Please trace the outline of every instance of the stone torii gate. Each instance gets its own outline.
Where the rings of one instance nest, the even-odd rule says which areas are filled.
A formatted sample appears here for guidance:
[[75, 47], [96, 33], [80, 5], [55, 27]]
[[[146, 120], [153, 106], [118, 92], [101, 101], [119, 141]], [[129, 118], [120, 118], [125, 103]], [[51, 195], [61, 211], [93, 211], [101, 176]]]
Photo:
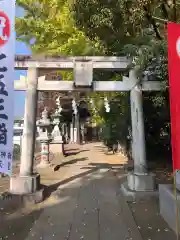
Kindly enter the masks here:
[[[36, 116], [37, 95], [38, 91], [96, 91], [100, 92], [125, 91], [130, 91], [131, 105], [132, 133], [132, 154], [134, 162], [134, 171], [128, 177], [128, 181], [124, 184], [122, 188], [125, 192], [144, 191], [155, 191], [155, 180], [153, 175], [147, 172], [144, 125], [143, 113], [142, 96], [142, 91], [160, 91], [162, 87], [161, 83], [157, 81], [152, 81], [150, 82], [146, 80], [139, 82], [135, 70], [129, 69], [130, 61], [124, 57], [51, 57], [42, 57], [16, 56], [16, 60], [15, 69], [27, 70], [27, 76], [26, 80], [23, 78], [15, 82], [15, 90], [22, 91], [26, 91], [25, 109], [24, 118], [24, 129], [22, 143], [22, 150], [20, 167], [20, 171], [19, 175], [11, 178], [10, 185], [10, 192], [18, 194], [27, 194], [34, 193], [39, 190], [40, 182], [40, 175], [33, 173], [34, 150], [35, 144]], [[123, 76], [122, 81], [93, 81], [93, 69], [110, 70], [108, 71], [117, 70], [123, 72], [129, 71], [129, 76]], [[70, 69], [74, 71], [74, 81], [64, 81], [56, 80], [54, 81], [47, 79], [45, 72], [55, 70], [61, 70], [64, 69]]]

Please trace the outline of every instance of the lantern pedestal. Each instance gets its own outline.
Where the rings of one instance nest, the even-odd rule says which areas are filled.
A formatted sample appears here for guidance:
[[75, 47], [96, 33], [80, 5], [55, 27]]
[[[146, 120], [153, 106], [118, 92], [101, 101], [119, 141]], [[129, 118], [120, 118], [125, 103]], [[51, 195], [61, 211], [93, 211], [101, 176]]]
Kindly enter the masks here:
[[40, 140], [41, 144], [41, 151], [40, 155], [41, 153], [41, 158], [40, 162], [37, 166], [37, 168], [45, 168], [50, 166], [49, 155], [49, 141], [50, 141], [48, 138], [43, 140], [42, 139]]
[[49, 157], [49, 143], [51, 140], [50, 133], [51, 127], [51, 123], [49, 118], [48, 117], [48, 113], [46, 109], [46, 107], [42, 113], [42, 117], [38, 122], [37, 120], [37, 124], [36, 124], [39, 129], [39, 137], [36, 139], [40, 141], [41, 145], [40, 162], [37, 166], [37, 168], [45, 168], [49, 166], [50, 166]]
[[57, 102], [58, 108], [54, 114], [52, 116], [54, 128], [52, 132], [52, 135], [53, 139], [50, 145], [50, 150], [54, 155], [55, 153], [55, 161], [56, 161], [58, 165], [64, 151], [64, 145], [62, 135], [60, 128], [60, 120], [62, 108], [60, 106], [60, 101], [58, 98]]

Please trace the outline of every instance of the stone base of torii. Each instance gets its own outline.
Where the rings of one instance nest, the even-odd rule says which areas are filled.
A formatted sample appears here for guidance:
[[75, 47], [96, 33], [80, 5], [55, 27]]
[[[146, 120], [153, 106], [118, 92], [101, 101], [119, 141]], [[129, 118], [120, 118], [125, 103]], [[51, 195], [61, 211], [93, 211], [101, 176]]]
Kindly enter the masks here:
[[[20, 57], [16, 57], [16, 69], [27, 69], [27, 79], [22, 79], [19, 81], [15, 81], [15, 89], [18, 90], [26, 91], [26, 95], [24, 119], [24, 128], [22, 142], [22, 149], [20, 169], [19, 175], [11, 178], [10, 185], [10, 192], [17, 194], [34, 194], [40, 190], [40, 176], [33, 172], [35, 136], [36, 124], [36, 111], [37, 95], [38, 91], [87, 91], [89, 90], [105, 92], [110, 91], [130, 91], [131, 105], [132, 133], [132, 154], [134, 162], [134, 171], [127, 177], [127, 182], [122, 185], [122, 191], [128, 196], [133, 198], [137, 195], [134, 193], [143, 193], [153, 194], [156, 192], [155, 183], [155, 176], [147, 171], [146, 155], [144, 129], [144, 125], [142, 99], [142, 91], [158, 91], [162, 90], [161, 83], [156, 81], [149, 82], [145, 80], [139, 83], [134, 70], [130, 70], [129, 77], [123, 77], [123, 81], [107, 81], [93, 82], [93, 69], [117, 70], [121, 71], [128, 70], [129, 62], [126, 58], [116, 57], [89, 57], [55, 58], [46, 58], [38, 60], [39, 59], [28, 58], [27, 60]], [[39, 77], [39, 70], [46, 69], [74, 69], [74, 82], [66, 81], [52, 81], [41, 74]]]

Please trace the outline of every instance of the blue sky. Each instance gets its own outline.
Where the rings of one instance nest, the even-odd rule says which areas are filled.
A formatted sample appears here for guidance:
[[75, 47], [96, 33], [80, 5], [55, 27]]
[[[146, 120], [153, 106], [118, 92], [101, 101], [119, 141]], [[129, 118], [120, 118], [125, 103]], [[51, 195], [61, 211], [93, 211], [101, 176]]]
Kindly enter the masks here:
[[[14, 100], [15, 98], [14, 105], [14, 114], [15, 118], [20, 117], [22, 117], [24, 113], [25, 94], [25, 92], [15, 91], [14, 94]], [[27, 54], [27, 55], [31, 54], [30, 50], [28, 48], [24, 43], [16, 41], [16, 50], [15, 48], [16, 54]], [[26, 71], [15, 71], [15, 76], [14, 80], [18, 80], [20, 79], [20, 75], [26, 75]], [[21, 8], [17, 7], [16, 10], [16, 16], [22, 16], [23, 14], [23, 10]]]

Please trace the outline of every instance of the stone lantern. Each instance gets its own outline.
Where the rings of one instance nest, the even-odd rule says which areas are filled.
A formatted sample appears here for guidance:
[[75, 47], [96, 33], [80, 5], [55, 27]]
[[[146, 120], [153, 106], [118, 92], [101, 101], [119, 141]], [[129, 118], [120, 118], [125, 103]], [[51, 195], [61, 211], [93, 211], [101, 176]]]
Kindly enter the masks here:
[[55, 154], [55, 152], [58, 153], [63, 153], [63, 143], [62, 134], [60, 128], [60, 120], [62, 109], [62, 108], [60, 104], [60, 99], [59, 97], [56, 101], [57, 107], [58, 107], [55, 112], [55, 113], [51, 115], [52, 121], [53, 121], [52, 123], [54, 126], [52, 133], [52, 137], [53, 139], [51, 145], [51, 149]]
[[44, 108], [41, 119], [36, 122], [37, 128], [38, 128], [39, 136], [37, 138], [38, 142], [39, 140], [41, 144], [41, 160], [37, 167], [42, 168], [44, 168], [50, 165], [49, 158], [49, 144], [52, 139], [51, 136], [50, 131], [51, 133], [51, 122], [48, 116], [48, 112], [46, 108]]

